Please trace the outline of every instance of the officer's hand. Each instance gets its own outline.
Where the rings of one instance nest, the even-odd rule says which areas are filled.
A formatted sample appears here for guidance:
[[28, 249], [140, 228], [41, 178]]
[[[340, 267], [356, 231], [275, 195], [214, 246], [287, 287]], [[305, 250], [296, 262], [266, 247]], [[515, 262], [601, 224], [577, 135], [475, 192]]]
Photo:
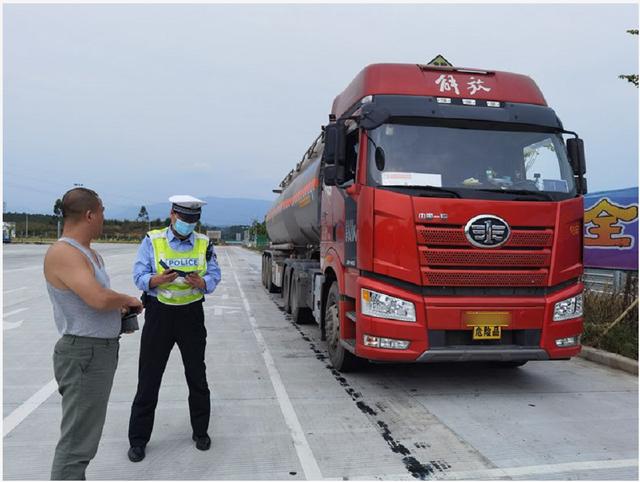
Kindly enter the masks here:
[[164, 271], [160, 274], [157, 274], [151, 277], [150, 282], [150, 288], [154, 288], [160, 285], [173, 282], [178, 276], [178, 273], [173, 270], [169, 269]]
[[185, 278], [186, 283], [190, 285], [191, 287], [196, 288], [203, 290], [204, 290], [206, 286], [204, 280], [199, 274], [195, 273], [189, 273]]

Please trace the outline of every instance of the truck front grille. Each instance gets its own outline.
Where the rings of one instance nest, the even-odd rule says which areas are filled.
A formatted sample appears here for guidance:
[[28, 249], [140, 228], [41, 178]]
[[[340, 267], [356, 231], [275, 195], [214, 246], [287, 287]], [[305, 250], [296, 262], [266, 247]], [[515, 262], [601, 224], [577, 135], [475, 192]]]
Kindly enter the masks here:
[[416, 228], [423, 284], [439, 286], [472, 286], [495, 287], [505, 286], [524, 287], [545, 286], [547, 282], [552, 253], [553, 229], [513, 228], [508, 241], [498, 248], [479, 248], [472, 245], [465, 236], [463, 226], [439, 226], [421, 225]]

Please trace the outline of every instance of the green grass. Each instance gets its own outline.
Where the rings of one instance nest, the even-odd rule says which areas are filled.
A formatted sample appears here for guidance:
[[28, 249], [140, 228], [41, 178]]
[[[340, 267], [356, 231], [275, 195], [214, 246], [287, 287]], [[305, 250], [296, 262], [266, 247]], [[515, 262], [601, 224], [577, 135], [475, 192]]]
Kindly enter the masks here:
[[624, 311], [634, 300], [637, 295], [637, 290], [632, 289], [627, 297], [620, 293], [600, 293], [592, 291], [585, 291], [584, 320], [584, 333], [582, 339], [583, 344], [638, 360], [638, 310], [637, 306], [633, 309], [615, 326], [607, 333], [603, 335], [608, 326], [621, 315]]

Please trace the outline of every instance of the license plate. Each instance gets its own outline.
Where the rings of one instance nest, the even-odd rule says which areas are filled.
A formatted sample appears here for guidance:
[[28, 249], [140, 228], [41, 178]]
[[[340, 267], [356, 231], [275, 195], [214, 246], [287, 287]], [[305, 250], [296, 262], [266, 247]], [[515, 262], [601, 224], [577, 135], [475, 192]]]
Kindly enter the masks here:
[[476, 340], [499, 339], [501, 338], [501, 326], [491, 325], [485, 325], [483, 326], [476, 326], [472, 327], [473, 339]]

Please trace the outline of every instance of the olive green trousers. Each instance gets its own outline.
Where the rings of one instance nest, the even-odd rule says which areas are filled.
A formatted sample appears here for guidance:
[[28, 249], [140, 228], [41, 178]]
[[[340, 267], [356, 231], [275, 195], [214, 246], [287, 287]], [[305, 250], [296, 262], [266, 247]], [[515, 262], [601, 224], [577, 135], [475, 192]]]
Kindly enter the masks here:
[[108, 402], [118, 361], [119, 338], [109, 339], [83, 337], [65, 335], [56, 343], [53, 357], [55, 378], [58, 384], [58, 390], [62, 397], [62, 410], [61, 435], [55, 451], [51, 474], [51, 480], [85, 480], [85, 470], [97, 451], [105, 420]]

